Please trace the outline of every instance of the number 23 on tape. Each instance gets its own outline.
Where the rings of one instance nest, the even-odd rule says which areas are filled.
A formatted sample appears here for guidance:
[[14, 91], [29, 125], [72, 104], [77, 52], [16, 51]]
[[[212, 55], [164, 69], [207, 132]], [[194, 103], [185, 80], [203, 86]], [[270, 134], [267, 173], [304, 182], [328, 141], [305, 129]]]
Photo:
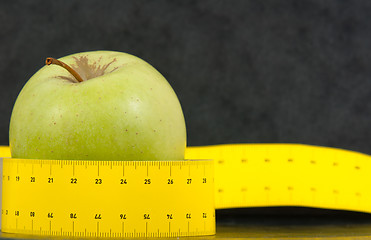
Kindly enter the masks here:
[[3, 187], [2, 232], [38, 235], [92, 237], [169, 237], [210, 235], [215, 234], [214, 182], [213, 160], [155, 161], [94, 161], [62, 160], [40, 160], [4, 158], [3, 163]]

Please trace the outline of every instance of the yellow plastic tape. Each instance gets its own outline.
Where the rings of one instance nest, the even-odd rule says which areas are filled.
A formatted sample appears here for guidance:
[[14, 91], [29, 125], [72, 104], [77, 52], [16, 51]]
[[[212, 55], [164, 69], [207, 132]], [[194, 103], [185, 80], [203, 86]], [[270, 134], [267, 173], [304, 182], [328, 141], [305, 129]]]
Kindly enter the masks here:
[[129, 237], [163, 237], [213, 235], [215, 231], [214, 184], [213, 160], [159, 161], [88, 161], [66, 160], [40, 160], [3, 158], [2, 232], [37, 235], [116, 238]]
[[5, 157], [11, 157], [10, 148], [7, 146], [0, 146], [0, 158]]
[[245, 207], [276, 206], [299, 206], [358, 211], [363, 212], [371, 212], [371, 190], [370, 186], [371, 166], [371, 156], [351, 151], [333, 148], [294, 144], [234, 144], [230, 145], [224, 145], [193, 147], [187, 149], [186, 158], [201, 158], [215, 159], [215, 209]]
[[188, 147], [186, 151], [186, 159], [214, 159], [214, 165], [211, 160], [179, 161], [125, 162], [32, 160], [26, 159], [4, 159], [3, 182], [2, 231], [40, 235], [71, 236], [132, 237], [165, 237], [209, 235], [215, 233], [215, 209], [245, 207], [270, 206], [298, 206], [371, 212], [371, 190], [369, 186], [371, 171], [371, 156], [346, 150], [297, 144], [232, 144], [210, 146]]

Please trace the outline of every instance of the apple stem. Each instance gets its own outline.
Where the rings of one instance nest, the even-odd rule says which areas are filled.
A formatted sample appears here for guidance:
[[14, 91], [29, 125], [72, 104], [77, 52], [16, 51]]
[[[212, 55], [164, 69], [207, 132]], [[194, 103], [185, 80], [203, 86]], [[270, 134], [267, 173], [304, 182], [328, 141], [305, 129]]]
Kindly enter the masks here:
[[83, 80], [79, 74], [72, 68], [66, 64], [61, 61], [58, 60], [54, 58], [49, 57], [47, 58], [46, 59], [46, 65], [50, 65], [53, 64], [58, 65], [64, 68], [75, 77], [78, 82], [83, 82]]

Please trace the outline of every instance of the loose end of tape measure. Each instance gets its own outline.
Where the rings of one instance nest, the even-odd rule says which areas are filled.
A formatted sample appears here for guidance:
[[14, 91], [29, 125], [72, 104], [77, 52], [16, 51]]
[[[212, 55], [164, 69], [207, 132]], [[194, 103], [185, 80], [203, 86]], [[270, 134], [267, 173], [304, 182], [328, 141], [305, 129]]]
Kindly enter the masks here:
[[275, 206], [297, 206], [356, 211], [361, 212], [371, 213], [371, 191], [368, 184], [371, 173], [371, 156], [357, 152], [335, 148], [296, 144], [229, 144], [227, 145], [219, 145], [187, 148], [186, 157], [211, 158], [215, 161], [215, 203], [217, 209], [229, 208]]

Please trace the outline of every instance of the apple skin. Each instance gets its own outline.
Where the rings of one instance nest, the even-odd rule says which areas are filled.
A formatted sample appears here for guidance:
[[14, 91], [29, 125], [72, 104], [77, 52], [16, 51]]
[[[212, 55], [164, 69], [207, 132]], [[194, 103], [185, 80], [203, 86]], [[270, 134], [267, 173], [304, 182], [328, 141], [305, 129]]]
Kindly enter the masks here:
[[74, 77], [65, 69], [56, 65], [44, 66], [30, 78], [20, 93], [14, 106], [10, 122], [9, 139], [12, 158], [42, 159], [101, 160], [183, 160], [186, 143], [186, 129], [183, 113], [178, 98], [165, 78], [152, 66], [139, 58], [125, 53], [109, 51], [94, 51], [70, 55], [59, 59], [73, 68], [84, 78], [92, 78], [82, 82], [76, 82]]

